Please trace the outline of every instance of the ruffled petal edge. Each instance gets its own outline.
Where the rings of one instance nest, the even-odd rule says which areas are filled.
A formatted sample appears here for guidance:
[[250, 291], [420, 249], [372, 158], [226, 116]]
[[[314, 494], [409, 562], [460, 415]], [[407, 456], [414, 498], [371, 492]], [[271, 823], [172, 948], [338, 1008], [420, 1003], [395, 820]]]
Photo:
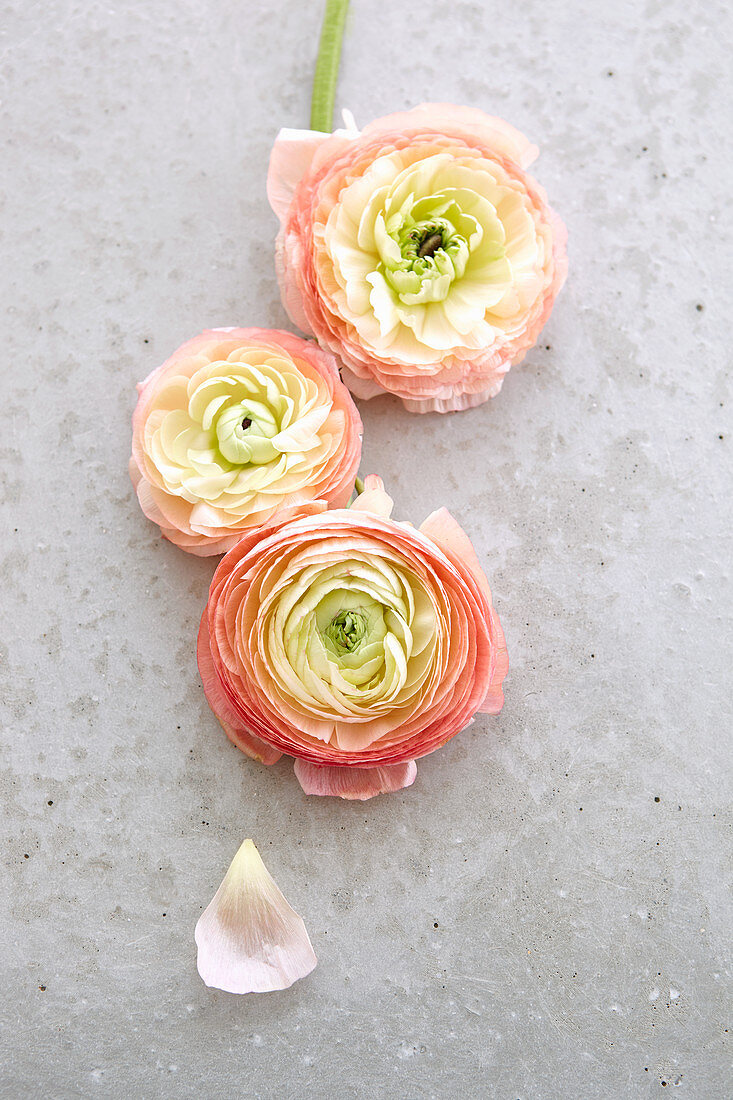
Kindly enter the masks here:
[[414, 760], [396, 764], [371, 767], [337, 766], [320, 766], [301, 759], [296, 759], [294, 765], [295, 774], [304, 792], [309, 795], [336, 796], [344, 799], [364, 801], [380, 794], [393, 792], [408, 787], [414, 783], [417, 773], [417, 766]]

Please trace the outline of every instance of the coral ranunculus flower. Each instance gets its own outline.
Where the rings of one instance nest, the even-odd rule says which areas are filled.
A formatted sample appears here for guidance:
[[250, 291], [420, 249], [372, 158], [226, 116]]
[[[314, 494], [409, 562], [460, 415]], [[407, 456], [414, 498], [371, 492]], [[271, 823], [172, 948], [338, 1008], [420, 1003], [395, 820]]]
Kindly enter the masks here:
[[415, 759], [435, 750], [468, 725], [478, 711], [496, 714], [504, 703], [501, 686], [508, 667], [506, 646], [487, 582], [468, 537], [444, 508], [432, 514], [419, 529], [389, 519], [392, 503], [378, 477], [368, 477], [365, 490], [349, 509], [326, 511], [314, 503], [299, 517], [249, 534], [220, 562], [213, 579], [199, 634], [198, 661], [207, 699], [231, 740], [248, 755], [270, 765], [284, 753], [296, 758], [295, 771], [305, 792], [361, 799], [410, 785], [416, 776]]
[[186, 551], [202, 556], [221, 554], [235, 546], [243, 534], [269, 521], [296, 513], [303, 504], [317, 499], [333, 507], [344, 507], [351, 494], [361, 454], [361, 420], [332, 355], [308, 341], [283, 331], [232, 328], [206, 331], [184, 344], [140, 385], [134, 417], [130, 473], [143, 512], [161, 528], [163, 535]]
[[283, 300], [293, 322], [339, 356], [347, 367], [343, 378], [357, 397], [369, 398], [386, 391], [395, 394], [413, 411], [451, 411], [477, 405], [499, 392], [504, 375], [535, 343], [566, 276], [565, 226], [549, 207], [542, 187], [525, 171], [538, 151], [511, 125], [473, 108], [428, 104], [374, 121], [362, 130], [337, 130], [332, 136], [311, 131], [281, 130], [273, 148], [267, 194], [281, 224], [277, 245], [277, 265]]

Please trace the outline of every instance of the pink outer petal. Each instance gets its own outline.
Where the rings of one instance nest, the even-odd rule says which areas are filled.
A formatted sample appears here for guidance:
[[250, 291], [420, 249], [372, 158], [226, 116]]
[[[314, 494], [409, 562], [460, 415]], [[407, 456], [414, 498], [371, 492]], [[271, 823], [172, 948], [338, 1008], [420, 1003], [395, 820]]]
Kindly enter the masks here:
[[320, 147], [328, 142], [330, 155], [348, 147], [349, 142], [360, 136], [360, 132], [342, 129], [326, 134], [318, 131], [283, 128], [278, 133], [271, 154], [267, 178], [267, 197], [273, 210], [283, 226], [287, 218], [290, 206], [299, 182], [310, 169]]
[[296, 281], [292, 278], [290, 269], [292, 265], [302, 264], [302, 245], [298, 240], [292, 239], [286, 243], [283, 229], [276, 238], [275, 249], [275, 271], [284, 307], [292, 323], [307, 335], [314, 335], [312, 328], [304, 308], [302, 295]]
[[[486, 388], [476, 392], [452, 392], [446, 387], [447, 396], [429, 396], [422, 398], [414, 398], [396, 394], [408, 411], [420, 414], [435, 412], [441, 413], [462, 411], [479, 406], [498, 394], [503, 384], [503, 374], [490, 383]], [[343, 366], [341, 371], [342, 379], [355, 398], [369, 400], [390, 392], [370, 379], [357, 375], [347, 366]], [[291, 292], [292, 284], [283, 282], [281, 287], [283, 294]], [[310, 331], [310, 327], [306, 324], [304, 331]], [[292, 311], [286, 306], [292, 318]], [[505, 373], [510, 368], [507, 364]]]
[[241, 532], [237, 531], [222, 538], [216, 538], [195, 534], [188, 534], [172, 525], [160, 509], [159, 497], [165, 497], [142, 477], [134, 458], [131, 458], [129, 468], [130, 476], [136, 491], [140, 507], [145, 516], [159, 527], [163, 537], [187, 552], [196, 556], [206, 557], [224, 554], [236, 546], [241, 537]]
[[249, 757], [267, 765], [272, 765], [280, 759], [282, 753], [253, 735], [243, 727], [240, 719], [229, 703], [216, 673], [211, 653], [209, 634], [208, 613], [205, 608], [200, 624], [197, 643], [197, 660], [205, 694], [211, 708], [230, 740]]
[[386, 392], [383, 388], [369, 378], [364, 378], [357, 375], [346, 366], [342, 366], [341, 374], [344, 382], [355, 397], [364, 400], [370, 400], [378, 396], [383, 396]]
[[503, 630], [493, 606], [490, 587], [470, 539], [447, 509], [442, 508], [430, 514], [420, 527], [420, 531], [433, 541], [456, 564], [462, 563], [470, 572], [487, 601], [490, 630], [494, 647], [493, 653], [494, 663], [490, 685], [484, 700], [477, 710], [481, 713], [497, 714], [502, 708], [504, 700], [502, 685], [509, 668], [508, 654]]
[[419, 530], [444, 551], [452, 560], [460, 562], [469, 569], [489, 601], [491, 600], [491, 591], [475, 550], [468, 536], [448, 510], [443, 507], [430, 514], [420, 526]]
[[409, 110], [382, 117], [364, 127], [364, 135], [369, 137], [385, 132], [454, 134], [464, 138], [477, 140], [514, 161], [526, 169], [538, 156], [539, 150], [516, 128], [501, 118], [488, 115], [476, 108], [443, 103], [423, 103]]
[[367, 768], [355, 767], [319, 766], [297, 758], [294, 763], [295, 774], [304, 792], [309, 795], [336, 796], [349, 800], [357, 800], [364, 801], [374, 796], [384, 793], [390, 793], [410, 786], [415, 780], [417, 773], [417, 767], [414, 760], [398, 764]]
[[282, 222], [286, 218], [297, 184], [310, 167], [316, 149], [330, 136], [316, 131], [283, 128], [279, 131], [272, 150], [267, 177], [267, 197], [274, 212]]

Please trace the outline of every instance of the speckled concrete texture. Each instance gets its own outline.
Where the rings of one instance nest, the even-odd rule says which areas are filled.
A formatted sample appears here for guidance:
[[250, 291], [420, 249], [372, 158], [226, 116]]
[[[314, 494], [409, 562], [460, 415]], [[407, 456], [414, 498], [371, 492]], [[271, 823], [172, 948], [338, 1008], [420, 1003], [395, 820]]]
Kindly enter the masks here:
[[[3, 479], [2, 964], [0, 1097], [7, 1098], [263, 1098], [582, 1100], [675, 1096], [714, 1100], [728, 1095], [726, 789], [729, 735], [730, 527], [730, 267], [724, 234], [732, 187], [724, 107], [730, 86], [730, 18], [723, 4], [698, 0], [606, 4], [561, 0], [507, 4], [351, 0], [338, 100], [362, 121], [428, 99], [468, 103], [507, 117], [542, 147], [534, 170], [569, 227], [571, 275], [540, 343], [489, 406], [448, 417], [412, 417], [389, 397], [363, 405], [366, 470], [384, 474], [402, 517], [416, 521], [445, 503], [471, 534], [493, 586], [511, 657], [506, 706], [421, 763], [414, 788], [361, 805], [304, 797], [286, 761], [269, 770], [251, 763], [226, 740], [202, 697], [193, 643], [213, 566], [164, 543], [139, 511], [126, 474], [134, 385], [186, 338], [211, 325], [286, 325], [273, 270], [274, 219], [264, 196], [268, 155], [277, 127], [306, 125], [321, 5], [290, 2], [10, 0], [2, 37], [3, 312], [2, 429]], [[206, 990], [196, 974], [192, 930], [243, 837], [253, 836], [279, 885], [305, 919], [320, 961], [312, 976], [285, 993], [239, 998]]]

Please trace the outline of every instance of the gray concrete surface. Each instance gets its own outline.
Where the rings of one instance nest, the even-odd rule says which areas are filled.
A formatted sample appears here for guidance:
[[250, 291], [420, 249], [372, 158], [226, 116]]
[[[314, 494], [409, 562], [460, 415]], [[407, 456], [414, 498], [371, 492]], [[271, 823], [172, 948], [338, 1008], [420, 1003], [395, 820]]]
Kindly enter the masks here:
[[[493, 584], [512, 659], [504, 713], [478, 723], [421, 765], [413, 789], [363, 806], [303, 797], [286, 762], [268, 771], [250, 763], [226, 741], [204, 702], [194, 660], [194, 633], [213, 567], [162, 542], [138, 510], [126, 474], [134, 384], [184, 339], [211, 324], [285, 325], [272, 266], [275, 221], [265, 201], [265, 169], [276, 128], [305, 124], [321, 6], [290, 1], [10, 2], [2, 36], [3, 312], [3, 617], [1, 1097], [6, 1098], [495, 1098], [538, 1100], [675, 1096], [717, 1100], [728, 1095], [726, 777], [729, 730], [730, 543], [724, 540], [730, 493], [730, 277], [723, 229], [732, 193], [725, 114], [731, 22], [720, 2], [610, 3], [529, 0], [524, 5], [352, 0], [338, 100], [362, 121], [429, 98], [469, 103], [509, 118], [542, 147], [536, 171], [570, 228], [571, 277], [540, 344], [491, 405], [449, 417], [411, 417], [388, 397], [365, 405], [365, 470], [384, 474], [405, 519], [447, 504], [471, 533]], [[308, 927], [321, 962], [313, 975], [286, 993], [240, 999], [206, 990], [194, 969], [193, 927], [241, 840], [249, 834]]]

